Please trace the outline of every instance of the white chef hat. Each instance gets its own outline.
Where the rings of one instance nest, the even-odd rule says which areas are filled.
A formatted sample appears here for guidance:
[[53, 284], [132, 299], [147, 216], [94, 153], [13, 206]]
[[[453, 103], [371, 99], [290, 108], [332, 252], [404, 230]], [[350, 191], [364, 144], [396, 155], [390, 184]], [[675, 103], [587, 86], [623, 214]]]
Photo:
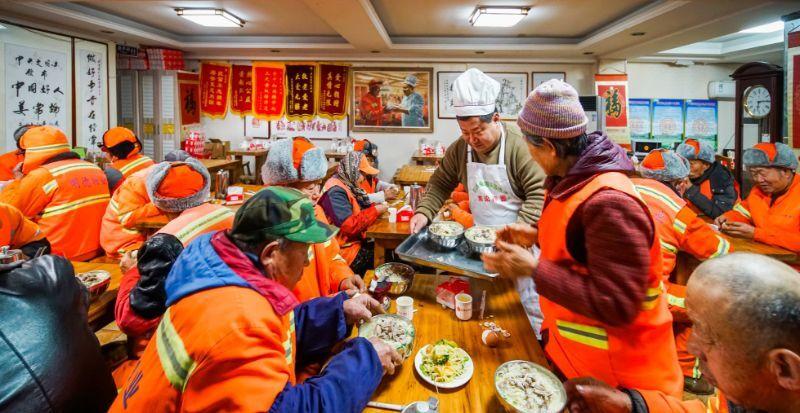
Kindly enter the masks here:
[[481, 116], [494, 113], [496, 109], [496, 101], [499, 95], [501, 88], [501, 84], [476, 68], [472, 68], [459, 75], [453, 84], [453, 105], [456, 116], [460, 117]]

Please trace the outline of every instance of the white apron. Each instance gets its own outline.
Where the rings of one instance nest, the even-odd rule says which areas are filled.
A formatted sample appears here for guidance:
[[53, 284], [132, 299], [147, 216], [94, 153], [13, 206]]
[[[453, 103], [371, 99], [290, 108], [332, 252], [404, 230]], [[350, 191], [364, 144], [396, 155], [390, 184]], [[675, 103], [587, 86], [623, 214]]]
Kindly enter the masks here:
[[[505, 165], [505, 153], [506, 133], [505, 128], [501, 123], [500, 151], [497, 165], [489, 165], [472, 161], [472, 148], [467, 145], [467, 159], [468, 191], [470, 199], [470, 208], [476, 225], [489, 226], [500, 226], [515, 223], [522, 205], [522, 201], [514, 192], [508, 177], [507, 169]], [[516, 280], [515, 284], [524, 308], [538, 339], [540, 335], [541, 325], [543, 318], [539, 304], [539, 298], [532, 277], [521, 277]]]

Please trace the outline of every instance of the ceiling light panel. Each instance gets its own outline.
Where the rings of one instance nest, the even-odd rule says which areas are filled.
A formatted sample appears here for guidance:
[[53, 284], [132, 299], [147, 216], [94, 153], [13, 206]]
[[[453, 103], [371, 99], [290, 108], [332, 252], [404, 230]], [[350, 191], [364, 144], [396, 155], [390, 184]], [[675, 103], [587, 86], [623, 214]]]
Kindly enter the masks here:
[[486, 6], [478, 6], [470, 17], [469, 22], [476, 27], [512, 27], [521, 21], [528, 13], [529, 7]]
[[177, 15], [200, 25], [207, 27], [243, 27], [244, 21], [230, 13], [222, 9], [214, 9], [193, 8], [189, 9], [175, 9]]

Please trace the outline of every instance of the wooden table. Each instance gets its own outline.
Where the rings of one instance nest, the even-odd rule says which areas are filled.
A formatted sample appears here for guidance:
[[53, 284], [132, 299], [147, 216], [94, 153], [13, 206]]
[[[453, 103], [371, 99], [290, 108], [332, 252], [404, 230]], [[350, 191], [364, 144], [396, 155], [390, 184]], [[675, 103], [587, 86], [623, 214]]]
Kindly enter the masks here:
[[396, 171], [393, 180], [395, 184], [402, 186], [417, 184], [422, 186], [426, 185], [435, 171], [436, 167], [428, 165], [404, 165]]
[[72, 262], [75, 274], [81, 273], [93, 270], [103, 270], [108, 271], [111, 275], [111, 280], [108, 289], [101, 295], [90, 303], [88, 311], [88, 323], [92, 327], [93, 331], [97, 331], [114, 319], [114, 307], [122, 276], [121, 270], [118, 264], [83, 262]]
[[220, 170], [229, 170], [229, 183], [238, 182], [240, 181], [239, 177], [242, 171], [242, 161], [239, 159], [230, 160], [226, 159], [200, 159], [199, 161], [205, 165], [212, 177], [212, 189], [214, 186], [214, 175]]
[[342, 153], [333, 151], [325, 151], [325, 155], [328, 160], [331, 161], [337, 161], [337, 162], [344, 158], [346, 155], [346, 153]]
[[366, 233], [366, 238], [374, 238], [374, 264], [375, 268], [385, 262], [386, 251], [396, 249], [410, 234], [410, 226], [409, 222], [388, 223], [388, 217], [381, 217], [369, 226]]
[[444, 158], [444, 155], [427, 155], [422, 153], [422, 152], [418, 150], [412, 155], [412, 160], [416, 162], [417, 165], [433, 164], [436, 165]]
[[[413, 298], [416, 311], [413, 319], [416, 335], [413, 352], [394, 375], [385, 377], [373, 396], [371, 400], [404, 405], [416, 401], [426, 400], [432, 396], [439, 398], [439, 412], [504, 412], [495, 394], [494, 385], [494, 372], [499, 365], [509, 360], [527, 360], [547, 366], [542, 350], [537, 341], [513, 284], [506, 279], [488, 280], [470, 279], [474, 305], [473, 320], [459, 321], [452, 310], [443, 308], [435, 300], [434, 287], [445, 280], [447, 276], [427, 274], [417, 274], [407, 295]], [[474, 364], [474, 375], [466, 385], [456, 390], [437, 390], [425, 382], [415, 372], [413, 358], [424, 345], [432, 344], [440, 339], [448, 339], [454, 341], [470, 355]], [[496, 348], [485, 347], [481, 341], [482, 328], [479, 324], [480, 299], [483, 289], [487, 292], [485, 316], [512, 334]], [[369, 270], [364, 278], [368, 285], [374, 273]], [[367, 408], [364, 412], [381, 412], [375, 409]], [[394, 314], [394, 301], [389, 312]]]
[[[262, 167], [266, 161], [267, 156], [270, 150], [266, 149], [262, 149], [260, 150], [236, 150], [228, 151], [228, 154], [232, 155], [236, 159], [240, 161], [244, 165], [244, 156], [251, 156], [255, 158], [255, 168], [254, 172], [255, 184], [262, 184], [261, 173]], [[236, 182], [239, 180], [234, 180], [231, 182]]]

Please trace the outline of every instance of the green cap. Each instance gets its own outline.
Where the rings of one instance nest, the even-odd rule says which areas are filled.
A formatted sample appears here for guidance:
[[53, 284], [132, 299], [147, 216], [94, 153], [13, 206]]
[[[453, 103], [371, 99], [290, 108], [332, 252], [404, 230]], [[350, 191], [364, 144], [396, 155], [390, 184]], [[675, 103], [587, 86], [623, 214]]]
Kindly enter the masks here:
[[247, 243], [259, 243], [270, 239], [282, 237], [291, 241], [310, 244], [315, 243], [322, 243], [332, 238], [337, 233], [338, 228], [317, 220], [315, 216], [314, 204], [301, 192], [295, 189], [284, 187], [272, 186], [260, 190], [243, 204], [236, 213], [230, 235], [234, 239]]

